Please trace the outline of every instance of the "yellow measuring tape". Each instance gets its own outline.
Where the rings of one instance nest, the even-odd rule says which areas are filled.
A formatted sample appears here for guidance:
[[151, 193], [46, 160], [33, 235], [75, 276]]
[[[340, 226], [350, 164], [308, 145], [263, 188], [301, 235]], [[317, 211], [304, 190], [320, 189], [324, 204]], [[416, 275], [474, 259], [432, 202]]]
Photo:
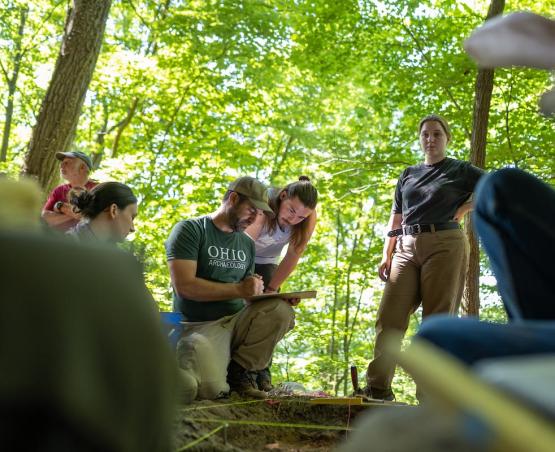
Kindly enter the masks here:
[[330, 426], [314, 424], [281, 423], [279, 422], [262, 421], [242, 420], [213, 419], [193, 418], [185, 418], [186, 421], [205, 423], [223, 423], [239, 425], [250, 425], [274, 427], [289, 428], [319, 429], [322, 430], [347, 431], [353, 430], [349, 427]]
[[177, 450], [177, 452], [181, 452], [185, 450], [189, 449], [209, 438], [211, 436], [215, 434], [222, 429], [227, 427], [227, 424], [223, 424], [199, 438], [188, 444]]
[[264, 402], [268, 400], [273, 400], [271, 399], [256, 399], [258, 400], [243, 401], [239, 402], [227, 403], [215, 404], [211, 405], [194, 407], [182, 408], [179, 410], [184, 411], [198, 411], [206, 409], [215, 408], [243, 405]]
[[[322, 398], [305, 400], [301, 399], [269, 399], [261, 399], [228, 403], [224, 403], [201, 406], [181, 408], [180, 411], [198, 411], [213, 408], [217, 408], [234, 406], [245, 405], [270, 401], [276, 401], [280, 403], [288, 402], [290, 403], [294, 402], [302, 404], [327, 405], [343, 405], [347, 406], [349, 405], [376, 406], [374, 405], [383, 406], [385, 405], [390, 406], [403, 405], [398, 403], [383, 401], [363, 401], [362, 403], [358, 402], [359, 398], [347, 398]], [[333, 401], [337, 399], [337, 403]]]

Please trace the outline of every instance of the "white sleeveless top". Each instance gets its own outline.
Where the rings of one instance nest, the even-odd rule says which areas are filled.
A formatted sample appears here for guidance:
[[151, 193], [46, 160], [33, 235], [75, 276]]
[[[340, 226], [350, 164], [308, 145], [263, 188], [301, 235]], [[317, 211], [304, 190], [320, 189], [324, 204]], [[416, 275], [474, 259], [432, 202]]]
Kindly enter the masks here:
[[256, 248], [255, 261], [256, 264], [278, 264], [282, 250], [289, 243], [291, 235], [291, 228], [287, 228], [286, 230], [280, 230], [279, 224], [270, 236], [267, 225], [264, 225], [258, 238], [255, 242], [255, 250]]

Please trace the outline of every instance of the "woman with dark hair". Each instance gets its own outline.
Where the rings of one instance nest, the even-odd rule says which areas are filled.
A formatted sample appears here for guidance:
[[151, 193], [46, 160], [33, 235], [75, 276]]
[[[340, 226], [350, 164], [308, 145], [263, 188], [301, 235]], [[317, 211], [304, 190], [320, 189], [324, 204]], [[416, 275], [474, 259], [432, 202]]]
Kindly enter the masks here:
[[103, 240], [117, 242], [123, 241], [130, 232], [134, 232], [134, 219], [137, 214], [137, 199], [130, 188], [125, 184], [117, 182], [106, 182], [95, 186], [92, 190], [72, 193], [70, 201], [76, 212], [80, 214], [84, 220], [69, 232], [80, 240]]
[[[271, 217], [260, 213], [252, 225], [244, 231], [255, 241], [256, 254], [255, 261], [255, 273], [262, 276], [266, 293], [278, 292], [282, 284], [294, 270], [312, 235], [317, 222], [316, 207], [318, 199], [318, 193], [307, 176], [300, 176], [298, 181], [291, 183], [280, 189], [274, 189], [270, 190], [269, 204], [276, 216]], [[271, 380], [269, 369], [258, 372], [257, 381], [259, 388], [267, 391], [271, 389]], [[287, 249], [285, 256], [281, 260], [281, 252], [286, 245]], [[290, 301], [294, 306], [299, 301]]]
[[[472, 207], [471, 197], [477, 182], [484, 172], [469, 163], [446, 157], [446, 148], [451, 139], [451, 132], [445, 119], [437, 115], [428, 115], [419, 122], [419, 140], [424, 156], [424, 162], [405, 169], [397, 183], [392, 211], [388, 225], [389, 231], [385, 240], [382, 260], [379, 267], [379, 276], [386, 283], [378, 313], [373, 361], [369, 364], [366, 377], [368, 386], [363, 390], [366, 395], [376, 399], [394, 400], [391, 386], [396, 364], [387, 357], [387, 332], [395, 331], [404, 334], [408, 326], [411, 314], [422, 304], [424, 317], [441, 313], [456, 313], [460, 304], [468, 262], [468, 240], [458, 224]], [[400, 348], [401, 336], [397, 341]]]

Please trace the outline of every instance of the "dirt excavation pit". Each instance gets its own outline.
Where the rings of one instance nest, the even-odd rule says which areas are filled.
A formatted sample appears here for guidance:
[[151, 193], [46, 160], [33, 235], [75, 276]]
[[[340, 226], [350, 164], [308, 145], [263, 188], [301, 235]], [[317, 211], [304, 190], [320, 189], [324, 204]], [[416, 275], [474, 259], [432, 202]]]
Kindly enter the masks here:
[[377, 409], [384, 406], [379, 404], [369, 405], [320, 405], [310, 403], [310, 399], [294, 398], [284, 398], [272, 400], [247, 400], [235, 398], [218, 401], [201, 401], [180, 409], [178, 414], [175, 437], [175, 450], [210, 451], [331, 451], [349, 434], [348, 429], [357, 415], [366, 410]]

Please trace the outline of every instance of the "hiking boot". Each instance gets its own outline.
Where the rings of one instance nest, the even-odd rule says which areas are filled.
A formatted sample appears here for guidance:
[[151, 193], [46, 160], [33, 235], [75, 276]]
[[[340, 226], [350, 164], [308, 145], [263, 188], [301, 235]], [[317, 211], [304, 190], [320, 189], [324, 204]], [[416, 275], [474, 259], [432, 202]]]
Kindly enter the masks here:
[[361, 396], [368, 399], [388, 401], [395, 401], [395, 395], [391, 389], [385, 390], [373, 387], [365, 387], [353, 393], [353, 396]]
[[263, 391], [268, 392], [272, 390], [273, 386], [271, 382], [271, 373], [269, 368], [265, 368], [265, 369], [258, 371], [257, 370], [256, 382], [259, 389]]
[[268, 397], [266, 392], [259, 390], [256, 382], [257, 372], [253, 371], [249, 371], [233, 360], [231, 360], [228, 366], [227, 381], [230, 387], [230, 390], [237, 393], [242, 397], [257, 398], [263, 399]]
[[395, 395], [391, 389], [392, 388], [386, 389], [381, 389], [373, 387], [368, 387], [372, 399], [378, 400], [389, 401], [395, 401]]

